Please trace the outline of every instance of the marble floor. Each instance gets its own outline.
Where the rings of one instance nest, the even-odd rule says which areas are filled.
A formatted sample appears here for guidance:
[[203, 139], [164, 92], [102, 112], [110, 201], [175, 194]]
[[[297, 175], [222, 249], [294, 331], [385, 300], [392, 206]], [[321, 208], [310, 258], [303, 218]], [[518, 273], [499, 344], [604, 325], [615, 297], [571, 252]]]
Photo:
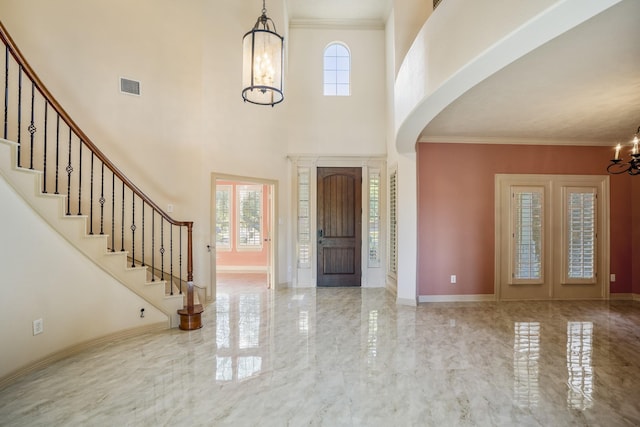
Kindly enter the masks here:
[[263, 285], [234, 285], [219, 288], [217, 304], [206, 309], [203, 329], [190, 332], [170, 330], [103, 344], [26, 376], [0, 391], [0, 426], [463, 426], [640, 426], [640, 304], [628, 302], [429, 303], [414, 307], [396, 306], [393, 296], [381, 289], [340, 288], [268, 291]]

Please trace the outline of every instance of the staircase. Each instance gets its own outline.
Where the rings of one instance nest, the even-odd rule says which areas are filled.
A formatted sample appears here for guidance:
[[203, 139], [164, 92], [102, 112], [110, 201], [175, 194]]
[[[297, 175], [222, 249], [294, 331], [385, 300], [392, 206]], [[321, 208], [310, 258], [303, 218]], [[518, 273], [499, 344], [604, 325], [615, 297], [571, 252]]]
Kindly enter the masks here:
[[0, 78], [4, 82], [3, 111], [4, 120], [0, 135], [0, 174], [33, 209], [55, 230], [90, 260], [122, 284], [168, 316], [170, 326], [189, 330], [201, 327], [200, 316], [203, 307], [197, 303], [193, 284], [192, 221], [175, 221], [134, 184], [109, 160], [77, 125], [54, 98], [29, 65], [0, 22], [0, 38], [5, 46], [4, 70], [0, 70]]

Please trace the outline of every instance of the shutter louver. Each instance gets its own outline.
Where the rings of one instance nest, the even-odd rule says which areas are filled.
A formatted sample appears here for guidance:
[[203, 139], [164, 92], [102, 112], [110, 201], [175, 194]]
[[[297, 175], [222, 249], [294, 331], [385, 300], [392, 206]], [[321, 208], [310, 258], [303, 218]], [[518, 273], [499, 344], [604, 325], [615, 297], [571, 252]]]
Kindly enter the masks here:
[[543, 278], [543, 188], [519, 188], [515, 187], [512, 191], [513, 237], [513, 257], [512, 276], [515, 281], [531, 281], [540, 282]]
[[310, 216], [310, 172], [309, 168], [300, 168], [298, 171], [298, 254], [298, 268], [311, 268], [311, 263], [310, 255], [311, 243]]
[[238, 203], [238, 248], [262, 248], [262, 187], [258, 185], [244, 185], [237, 187]]
[[223, 249], [229, 249], [231, 246], [231, 214], [230, 210], [231, 188], [230, 186], [217, 186], [216, 193], [216, 248]]
[[371, 171], [369, 178], [369, 240], [369, 267], [380, 267], [380, 262], [379, 248], [380, 240], [380, 171]]
[[568, 188], [566, 194], [566, 231], [567, 235], [566, 260], [566, 278], [568, 282], [579, 280], [595, 280], [596, 219], [596, 194], [594, 189]]
[[390, 194], [389, 201], [390, 205], [389, 238], [389, 271], [395, 275], [397, 272], [397, 171], [393, 171], [390, 176], [390, 183], [389, 190]]

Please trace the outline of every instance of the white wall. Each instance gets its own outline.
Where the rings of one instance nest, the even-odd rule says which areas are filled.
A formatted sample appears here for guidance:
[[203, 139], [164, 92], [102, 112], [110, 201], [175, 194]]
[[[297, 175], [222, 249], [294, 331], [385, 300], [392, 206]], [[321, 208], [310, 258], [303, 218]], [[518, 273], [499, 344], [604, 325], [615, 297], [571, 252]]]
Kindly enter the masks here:
[[585, 1], [581, 0], [542, 0], [534, 2], [515, 2], [507, 0], [447, 0], [442, 2], [421, 29], [405, 58], [398, 73], [395, 90], [395, 124], [397, 132], [396, 144], [399, 152], [413, 152], [419, 134], [434, 117], [465, 92], [492, 74], [547, 42], [622, 0]]
[[[241, 98], [242, 36], [252, 28], [261, 11], [260, 3], [239, 1], [230, 2], [157, 0], [98, 0], [87, 2], [72, 0], [0, 0], [0, 15], [4, 24], [42, 80], [79, 125], [122, 171], [160, 206], [174, 205], [174, 219], [194, 221], [194, 282], [202, 287], [210, 284], [210, 258], [205, 246], [211, 243], [211, 173], [236, 175], [276, 181], [279, 189], [278, 211], [279, 235], [277, 278], [279, 283], [288, 282], [293, 255], [291, 244], [291, 193], [287, 153], [382, 155], [386, 152], [384, 30], [366, 30], [359, 31], [287, 29], [284, 1], [275, 1], [268, 3], [268, 13], [285, 37], [285, 47], [288, 52], [284, 102], [272, 108], [243, 103]], [[321, 96], [322, 51], [327, 42], [341, 39], [351, 47], [353, 55], [353, 96], [346, 99], [326, 99]], [[118, 81], [121, 76], [141, 81], [142, 97], [119, 94]]]
[[[287, 151], [291, 153], [314, 154], [359, 155], [384, 154], [386, 150], [386, 128], [385, 115], [386, 107], [385, 74], [385, 32], [380, 29], [360, 29], [356, 30], [313, 28], [297, 28], [290, 29], [289, 54], [289, 77], [287, 81], [287, 105], [283, 105], [287, 115], [286, 137], [288, 141]], [[351, 96], [328, 97], [323, 95], [323, 50], [332, 42], [341, 42], [347, 45], [351, 54]]]
[[[136, 295], [90, 261], [67, 242], [30, 208], [0, 175], [0, 199], [2, 203], [0, 226], [0, 292], [2, 296], [0, 300], [0, 340], [3, 344], [0, 353], [0, 378], [52, 354], [78, 344], [128, 329], [164, 322], [169, 326], [167, 316]], [[32, 321], [43, 318], [44, 333], [33, 336]], [[140, 308], [145, 308], [145, 318], [140, 318]]]

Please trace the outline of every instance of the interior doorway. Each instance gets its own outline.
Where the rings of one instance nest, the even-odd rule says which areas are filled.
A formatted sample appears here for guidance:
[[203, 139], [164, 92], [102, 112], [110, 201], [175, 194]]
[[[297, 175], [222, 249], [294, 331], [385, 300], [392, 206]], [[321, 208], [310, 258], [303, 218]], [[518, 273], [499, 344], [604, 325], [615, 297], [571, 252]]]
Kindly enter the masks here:
[[212, 174], [211, 215], [211, 242], [210, 247], [212, 295], [216, 299], [216, 289], [221, 286], [232, 287], [247, 287], [273, 289], [275, 281], [275, 238], [276, 232], [274, 220], [275, 216], [276, 182], [256, 178], [217, 174]]

